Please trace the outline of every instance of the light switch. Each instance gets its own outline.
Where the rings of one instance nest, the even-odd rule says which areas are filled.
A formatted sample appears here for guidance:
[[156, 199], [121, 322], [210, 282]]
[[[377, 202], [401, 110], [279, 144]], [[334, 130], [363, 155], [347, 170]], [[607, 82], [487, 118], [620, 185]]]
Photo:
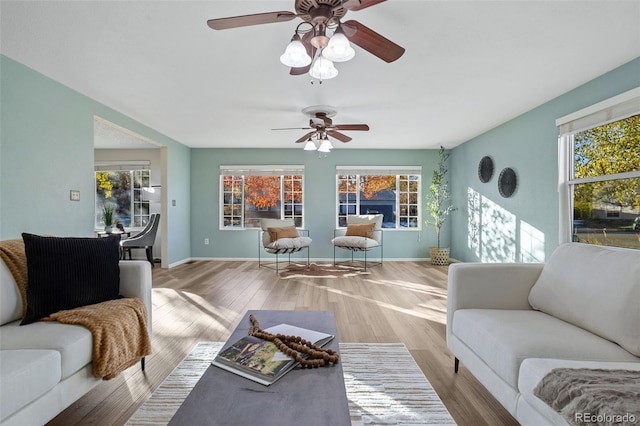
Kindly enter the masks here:
[[176, 199], [172, 200], [172, 206], [176, 206], [176, 200], [174, 200]]
[[73, 201], [80, 201], [80, 191], [78, 190], [70, 190], [70, 200]]

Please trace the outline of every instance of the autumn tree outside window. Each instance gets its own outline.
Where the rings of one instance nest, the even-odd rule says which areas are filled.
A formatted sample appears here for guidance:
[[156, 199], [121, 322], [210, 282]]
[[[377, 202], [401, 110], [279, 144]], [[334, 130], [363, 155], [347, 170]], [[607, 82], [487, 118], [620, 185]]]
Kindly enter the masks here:
[[259, 228], [261, 218], [274, 218], [278, 219], [293, 218], [297, 227], [303, 227], [303, 188], [304, 166], [220, 166], [221, 203], [220, 224], [220, 229], [236, 229]]
[[560, 242], [575, 241], [592, 244], [640, 249], [640, 233], [634, 223], [640, 216], [640, 87], [558, 120], [561, 135], [559, 140], [560, 148], [559, 162], [560, 178]]
[[421, 166], [387, 166], [383, 167], [337, 166], [336, 171], [337, 193], [337, 213], [336, 222], [338, 227], [345, 227], [347, 215], [376, 214], [383, 214], [383, 228], [408, 229], [421, 229], [421, 222]]

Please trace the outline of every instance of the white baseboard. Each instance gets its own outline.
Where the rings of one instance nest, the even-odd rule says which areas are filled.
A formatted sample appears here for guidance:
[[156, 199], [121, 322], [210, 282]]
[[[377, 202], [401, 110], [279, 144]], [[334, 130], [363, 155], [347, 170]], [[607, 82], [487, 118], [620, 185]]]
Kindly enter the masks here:
[[[195, 261], [251, 261], [258, 262], [258, 258], [240, 258], [218, 257], [192, 257], [176, 262], [169, 264], [169, 268]], [[406, 262], [410, 261], [415, 262], [430, 262], [431, 258], [385, 258], [383, 262]], [[311, 258], [310, 262], [320, 262], [324, 263], [333, 262], [333, 258]], [[458, 263], [461, 261], [451, 258], [451, 263]], [[292, 261], [301, 260], [305, 260], [305, 258], [292, 258]], [[347, 258], [339, 258], [342, 260], [349, 259]]]

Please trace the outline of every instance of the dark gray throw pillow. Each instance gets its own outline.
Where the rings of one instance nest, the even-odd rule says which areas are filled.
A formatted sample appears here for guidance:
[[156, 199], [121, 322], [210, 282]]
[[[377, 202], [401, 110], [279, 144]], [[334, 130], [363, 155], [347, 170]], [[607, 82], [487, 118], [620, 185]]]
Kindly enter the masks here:
[[118, 298], [120, 280], [119, 271], [119, 238], [112, 237], [104, 238], [74, 238], [44, 237], [26, 233], [22, 233], [27, 260], [28, 279], [27, 290], [27, 311], [20, 325], [29, 324], [58, 311], [97, 303]]

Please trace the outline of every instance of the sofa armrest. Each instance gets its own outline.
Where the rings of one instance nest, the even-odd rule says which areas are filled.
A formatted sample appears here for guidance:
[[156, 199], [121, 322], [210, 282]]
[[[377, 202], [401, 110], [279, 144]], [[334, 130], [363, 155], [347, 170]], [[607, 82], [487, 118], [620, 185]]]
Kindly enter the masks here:
[[152, 279], [151, 266], [148, 261], [137, 260], [119, 261], [120, 271], [120, 295], [127, 297], [136, 297], [141, 299], [145, 305], [147, 310], [147, 323], [150, 339], [152, 336], [152, 302], [151, 298], [152, 292]]
[[453, 312], [458, 309], [532, 309], [527, 300], [530, 290], [537, 280], [543, 268], [543, 264], [519, 263], [455, 263], [450, 265], [448, 275], [448, 312]]

